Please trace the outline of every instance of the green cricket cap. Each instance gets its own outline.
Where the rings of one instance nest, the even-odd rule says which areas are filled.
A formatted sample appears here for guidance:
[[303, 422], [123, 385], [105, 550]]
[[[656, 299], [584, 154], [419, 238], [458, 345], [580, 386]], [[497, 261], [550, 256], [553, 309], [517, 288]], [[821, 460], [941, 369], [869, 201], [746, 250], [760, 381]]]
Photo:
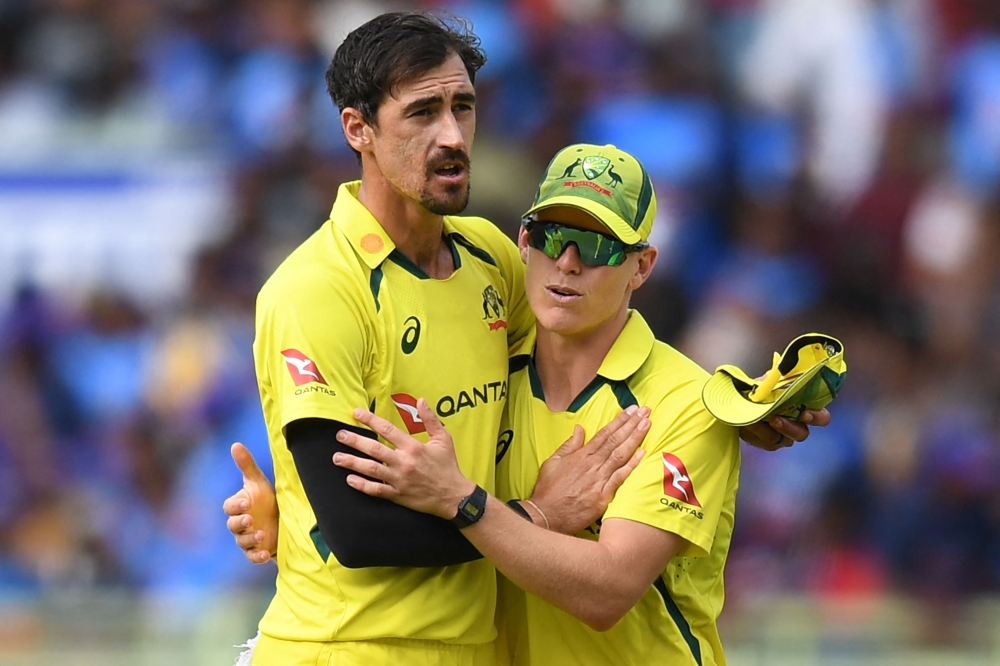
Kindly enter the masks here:
[[708, 410], [719, 420], [730, 425], [743, 426], [767, 419], [776, 414], [797, 420], [805, 409], [819, 410], [830, 403], [841, 390], [847, 371], [843, 344], [835, 338], [821, 333], [808, 333], [794, 339], [781, 355], [775, 352], [771, 369], [760, 379], [753, 379], [737, 366], [721, 365], [703, 387], [702, 400]]
[[648, 240], [656, 213], [656, 199], [648, 173], [634, 156], [611, 145], [573, 144], [559, 151], [550, 162], [540, 183], [533, 204], [523, 217], [527, 218], [548, 207], [563, 205], [579, 208], [599, 219], [618, 239], [630, 245]]

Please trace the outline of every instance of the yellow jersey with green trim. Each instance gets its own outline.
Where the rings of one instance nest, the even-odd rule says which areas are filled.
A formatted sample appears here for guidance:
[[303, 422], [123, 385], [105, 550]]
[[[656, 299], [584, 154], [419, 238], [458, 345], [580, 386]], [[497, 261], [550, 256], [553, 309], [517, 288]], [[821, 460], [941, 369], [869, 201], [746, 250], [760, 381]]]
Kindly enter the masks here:
[[257, 302], [254, 356], [261, 400], [270, 441], [280, 515], [276, 593], [259, 626], [262, 634], [280, 639], [306, 641], [357, 641], [384, 638], [423, 639], [466, 645], [487, 643], [494, 638], [495, 570], [487, 560], [439, 568], [382, 567], [349, 569], [342, 566], [324, 543], [285, 439], [284, 426], [300, 418], [322, 418], [354, 424], [353, 409], [365, 406], [425, 442], [427, 435], [415, 409], [416, 399], [424, 396], [453, 436], [463, 473], [487, 490], [495, 486], [495, 438], [507, 396], [508, 342], [523, 339], [533, 322], [524, 294], [523, 267], [515, 245], [493, 224], [482, 218], [444, 217], [444, 235], [452, 250], [455, 270], [447, 279], [432, 279], [400, 252], [370, 212], [356, 199], [360, 182], [342, 184], [329, 219], [279, 266], [260, 291]]
[[703, 406], [700, 392], [709, 374], [680, 352], [657, 340], [639, 313], [631, 311], [626, 325], [602, 363], [595, 379], [574, 401], [566, 412], [553, 413], [547, 407], [533, 362], [534, 336], [528, 336], [521, 349], [512, 351], [507, 415], [498, 444], [497, 493], [504, 500], [530, 497], [541, 465], [570, 435], [578, 422], [590, 437], [629, 405], [649, 406], [651, 426], [642, 446], [646, 455], [618, 491], [603, 517], [576, 536], [598, 540], [602, 519], [623, 518], [675, 533], [689, 541], [632, 609], [609, 632], [596, 632], [579, 620], [499, 576], [498, 627], [498, 655], [518, 665], [538, 665], [705, 666], [726, 664], [716, 624], [723, 602], [723, 569], [731, 541], [740, 459], [737, 430], [714, 419]]

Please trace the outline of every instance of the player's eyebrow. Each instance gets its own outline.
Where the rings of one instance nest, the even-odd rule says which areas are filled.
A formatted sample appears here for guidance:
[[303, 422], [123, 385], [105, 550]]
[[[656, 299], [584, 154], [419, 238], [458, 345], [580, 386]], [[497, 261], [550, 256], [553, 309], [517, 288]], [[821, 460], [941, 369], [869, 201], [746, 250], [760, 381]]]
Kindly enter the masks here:
[[[444, 100], [441, 95], [431, 95], [414, 100], [406, 105], [403, 110], [404, 115], [420, 109], [442, 104]], [[472, 93], [456, 93], [452, 98], [454, 102], [463, 102], [474, 106], [476, 101], [476, 96]]]
[[404, 115], [408, 114], [414, 111], [431, 106], [441, 104], [444, 99], [439, 95], [431, 95], [414, 100], [406, 105], [403, 110]]

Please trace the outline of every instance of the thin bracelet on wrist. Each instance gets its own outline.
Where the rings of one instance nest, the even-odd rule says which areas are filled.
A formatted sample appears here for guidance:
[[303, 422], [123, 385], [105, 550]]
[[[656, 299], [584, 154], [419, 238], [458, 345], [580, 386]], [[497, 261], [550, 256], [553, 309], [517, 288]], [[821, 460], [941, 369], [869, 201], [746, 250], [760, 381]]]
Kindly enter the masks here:
[[544, 512], [538, 507], [538, 505], [529, 499], [524, 500], [520, 500], [532, 506], [541, 516], [545, 523], [545, 529], [550, 529], [550, 524], [548, 519]]

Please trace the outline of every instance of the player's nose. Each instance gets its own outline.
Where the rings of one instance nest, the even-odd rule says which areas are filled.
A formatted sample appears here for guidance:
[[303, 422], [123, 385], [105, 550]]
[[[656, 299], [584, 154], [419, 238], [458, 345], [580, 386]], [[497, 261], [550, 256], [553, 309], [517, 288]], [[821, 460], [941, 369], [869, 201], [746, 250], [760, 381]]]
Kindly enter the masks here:
[[562, 252], [556, 261], [556, 265], [562, 272], [571, 273], [577, 273], [582, 269], [583, 263], [580, 255], [578, 245], [574, 242], [569, 242], [564, 247]]
[[466, 151], [466, 145], [465, 137], [460, 123], [453, 113], [447, 112], [441, 115], [441, 121], [437, 137], [439, 146], [449, 148], [458, 151]]

